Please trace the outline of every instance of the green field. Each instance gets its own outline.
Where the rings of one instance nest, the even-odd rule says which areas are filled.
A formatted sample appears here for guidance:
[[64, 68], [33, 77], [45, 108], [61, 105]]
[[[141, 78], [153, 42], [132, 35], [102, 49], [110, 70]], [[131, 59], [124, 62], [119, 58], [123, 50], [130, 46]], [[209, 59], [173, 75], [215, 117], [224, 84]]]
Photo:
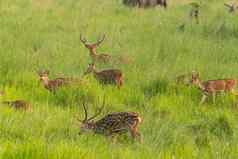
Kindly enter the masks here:
[[[201, 14], [201, 23], [197, 25], [189, 20], [188, 15], [190, 7], [184, 1], [170, 0], [168, 9], [157, 8], [151, 9], [142, 9], [125, 7], [119, 0], [0, 0], [0, 89], [7, 93], [0, 100], [10, 100], [23, 99], [31, 102], [33, 106], [33, 112], [17, 111], [1, 104], [0, 111], [0, 158], [6, 159], [123, 159], [238, 159], [238, 100], [230, 94], [221, 94], [217, 96], [215, 105], [210, 98], [207, 103], [200, 105], [201, 93], [197, 88], [184, 86], [175, 84], [175, 76], [195, 70], [200, 72], [202, 79], [238, 78], [238, 21], [237, 13], [229, 14], [224, 7], [224, 0], [208, 0], [202, 3]], [[99, 70], [109, 68], [119, 68], [125, 73], [125, 84], [120, 90], [112, 86], [102, 86], [90, 75], [83, 77], [85, 84], [60, 89], [55, 95], [48, 92], [40, 83], [36, 71], [46, 69], [50, 70], [50, 78], [65, 77], [73, 77], [80, 78], [91, 60], [88, 51], [80, 41], [80, 32], [90, 41], [95, 41], [99, 35], [106, 33], [106, 39], [98, 49], [99, 53], [107, 53], [113, 56], [125, 56], [133, 61], [129, 64], [106, 65], [102, 64], [97, 66]], [[75, 119], [76, 115], [83, 118], [82, 98], [87, 98], [90, 115], [102, 104], [104, 94], [106, 98], [106, 105], [104, 111], [98, 119], [111, 112], [124, 111], [136, 111], [143, 117], [143, 122], [139, 128], [143, 138], [142, 144], [132, 140], [129, 135], [123, 135], [115, 142], [101, 135], [90, 134], [78, 135], [80, 123]], [[186, 22], [184, 31], [179, 30], [178, 26]]]

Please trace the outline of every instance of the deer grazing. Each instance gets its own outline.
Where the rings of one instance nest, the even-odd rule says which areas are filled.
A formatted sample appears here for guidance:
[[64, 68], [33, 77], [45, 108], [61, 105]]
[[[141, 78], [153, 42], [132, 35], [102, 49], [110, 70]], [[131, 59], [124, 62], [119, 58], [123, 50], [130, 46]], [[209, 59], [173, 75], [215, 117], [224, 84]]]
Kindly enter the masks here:
[[95, 64], [89, 64], [87, 69], [85, 73], [84, 73], [85, 75], [91, 73], [93, 73], [94, 76], [100, 83], [105, 84], [113, 84], [117, 86], [119, 89], [123, 84], [123, 75], [121, 70], [117, 69], [111, 69], [99, 71], [96, 70]]
[[[26, 101], [22, 100], [16, 100], [14, 101], [3, 101], [0, 103], [5, 104], [10, 106], [10, 107], [15, 109], [18, 110], [31, 111], [32, 107], [30, 103]], [[3, 92], [0, 92], [0, 96], [1, 98], [4, 94]]]
[[210, 80], [201, 82], [199, 75], [199, 73], [193, 73], [192, 76], [191, 83], [195, 85], [203, 92], [203, 96], [200, 102], [200, 104], [203, 104], [209, 95], [213, 97], [213, 103], [215, 103], [215, 98], [216, 94], [220, 92], [224, 92], [226, 93], [230, 92], [236, 95], [238, 95], [235, 91], [235, 87], [237, 86], [237, 80], [233, 79], [226, 79]]
[[85, 38], [84, 39], [81, 33], [80, 35], [80, 39], [81, 41], [88, 50], [89, 50], [91, 59], [92, 59], [93, 64], [94, 63], [98, 62], [99, 63], [108, 63], [110, 62], [112, 57], [110, 55], [106, 54], [97, 54], [96, 50], [99, 45], [105, 40], [105, 33], [102, 37], [98, 38], [96, 43], [89, 44]]
[[43, 72], [38, 71], [38, 75], [40, 79], [40, 82], [42, 82], [45, 88], [51, 92], [55, 93], [55, 92], [57, 89], [62, 87], [65, 86], [69, 85], [73, 83], [80, 83], [81, 81], [76, 79], [66, 78], [62, 78], [62, 77], [54, 79], [55, 80], [50, 80], [49, 77], [49, 72], [48, 70], [46, 71], [41, 71]]
[[86, 132], [91, 132], [104, 135], [107, 136], [112, 136], [112, 137], [118, 134], [129, 132], [130, 132], [131, 135], [133, 139], [138, 139], [141, 143], [141, 137], [139, 132], [138, 131], [138, 127], [142, 120], [138, 113], [132, 112], [118, 112], [109, 114], [105, 116], [99, 120], [95, 121], [94, 120], [101, 112], [104, 106], [105, 102], [105, 98], [104, 97], [103, 105], [92, 117], [88, 118], [88, 114], [87, 109], [85, 105], [85, 101], [84, 100], [83, 105], [85, 116], [86, 117], [82, 120], [78, 119], [81, 123], [80, 129], [80, 133], [79, 134]]

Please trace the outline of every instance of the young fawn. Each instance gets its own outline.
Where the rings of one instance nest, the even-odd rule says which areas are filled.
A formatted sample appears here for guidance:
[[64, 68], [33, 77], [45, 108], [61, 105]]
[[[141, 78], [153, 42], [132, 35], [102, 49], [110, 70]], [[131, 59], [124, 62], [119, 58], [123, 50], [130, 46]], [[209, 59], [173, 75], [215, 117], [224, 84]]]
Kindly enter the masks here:
[[129, 132], [130, 132], [131, 135], [133, 139], [138, 139], [141, 143], [141, 138], [140, 134], [138, 130], [138, 125], [142, 122], [142, 118], [140, 117], [138, 113], [132, 112], [118, 112], [109, 114], [105, 116], [99, 120], [95, 121], [94, 120], [101, 112], [104, 106], [105, 101], [104, 99], [103, 105], [99, 111], [95, 113], [92, 117], [88, 118], [88, 113], [85, 105], [85, 101], [84, 100], [83, 105], [85, 116], [86, 117], [82, 120], [78, 119], [81, 123], [80, 132], [79, 134], [86, 132], [93, 132], [99, 134], [101, 134], [107, 136], [114, 136], [118, 134]]
[[81, 80], [74, 79], [68, 78], [57, 78], [53, 80], [50, 80], [49, 77], [49, 71], [44, 71], [42, 72], [38, 71], [39, 79], [40, 77], [40, 82], [42, 82], [45, 88], [51, 92], [55, 93], [56, 90], [61, 87], [69, 85], [73, 83], [81, 82]]
[[237, 84], [237, 80], [233, 79], [226, 79], [210, 80], [201, 82], [200, 78], [198, 73], [193, 73], [192, 76], [191, 83], [199, 87], [202, 92], [203, 92], [203, 96], [201, 100], [200, 104], [204, 103], [208, 96], [213, 96], [213, 103], [215, 103], [215, 97], [217, 93], [222, 92], [226, 92], [224, 93], [230, 92], [236, 95], [238, 95], [235, 91], [235, 88]]
[[96, 70], [95, 65], [96, 64], [89, 64], [87, 70], [84, 74], [87, 75], [85, 74], [93, 73], [95, 78], [101, 83], [104, 84], [113, 84], [117, 85], [118, 89], [119, 88], [123, 85], [123, 75], [121, 70], [117, 69], [111, 69], [99, 71]]
[[100, 39], [99, 37], [96, 43], [89, 44], [85, 38], [84, 39], [81, 33], [80, 35], [80, 39], [81, 41], [88, 50], [89, 50], [91, 59], [92, 59], [93, 64], [94, 63], [98, 62], [99, 63], [108, 63], [110, 62], [112, 57], [110, 55], [106, 54], [97, 54], [96, 50], [99, 45], [103, 42], [105, 38], [105, 33]]
[[[31, 111], [31, 104], [26, 101], [22, 100], [17, 100], [13, 101], [3, 101], [0, 103], [8, 105], [12, 108], [17, 109], [15, 110], [20, 110]], [[1, 98], [4, 94], [3, 92], [0, 92], [0, 96]]]

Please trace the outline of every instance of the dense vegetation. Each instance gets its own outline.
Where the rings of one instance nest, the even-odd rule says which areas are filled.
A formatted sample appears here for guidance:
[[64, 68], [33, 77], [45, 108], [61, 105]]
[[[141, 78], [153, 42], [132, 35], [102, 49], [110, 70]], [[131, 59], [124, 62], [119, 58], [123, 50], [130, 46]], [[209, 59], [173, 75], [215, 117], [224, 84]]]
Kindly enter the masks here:
[[[0, 108], [0, 158], [6, 159], [19, 158], [27, 158], [37, 159], [48, 158], [52, 159], [57, 158], [67, 159], [72, 158], [92, 159], [97, 158], [118, 158], [129, 159], [134, 158], [145, 159], [150, 158], [173, 159], [178, 158], [201, 159], [214, 158], [219, 159], [238, 158], [238, 116], [237, 99], [233, 95], [219, 94], [215, 105], [210, 101], [203, 105], [198, 105], [201, 98], [201, 93], [197, 88], [176, 85], [174, 79], [178, 75], [195, 70], [199, 71], [203, 80], [229, 77], [238, 78], [238, 52], [237, 45], [238, 32], [237, 13], [229, 14], [223, 5], [224, 0], [208, 0], [202, 4], [201, 13], [201, 23], [197, 25], [188, 19], [189, 6], [186, 1], [173, 0], [169, 1], [169, 8], [165, 10], [159, 7], [154, 9], [142, 9], [125, 7], [120, 0], [21, 0], [0, 0], [0, 89], [6, 93], [1, 100], [25, 99], [31, 102], [33, 106], [33, 112], [23, 112], [10, 109], [2, 104]], [[125, 85], [119, 90], [111, 86], [103, 87], [90, 75], [84, 77], [85, 84], [62, 89], [55, 95], [51, 94], [40, 84], [36, 71], [46, 69], [50, 69], [52, 79], [60, 76], [71, 77], [81, 77], [90, 61], [88, 51], [80, 41], [80, 33], [84, 34], [90, 41], [94, 41], [100, 34], [105, 33], [107, 37], [99, 49], [100, 52], [116, 56], [124, 56], [133, 59], [132, 64], [122, 65], [99, 65], [98, 69], [109, 68], [121, 68], [125, 74]], [[116, 143], [112, 143], [109, 138], [92, 134], [78, 135], [79, 129], [79, 124], [75, 118], [76, 114], [83, 118], [82, 98], [87, 98], [90, 113], [94, 113], [97, 107], [101, 105], [105, 93], [106, 95], [106, 106], [102, 116], [109, 112], [122, 111], [137, 111], [144, 119], [140, 127], [140, 131], [143, 136], [143, 144], [135, 143], [127, 136], [121, 136]], [[178, 26], [186, 22], [184, 31], [179, 30]]]

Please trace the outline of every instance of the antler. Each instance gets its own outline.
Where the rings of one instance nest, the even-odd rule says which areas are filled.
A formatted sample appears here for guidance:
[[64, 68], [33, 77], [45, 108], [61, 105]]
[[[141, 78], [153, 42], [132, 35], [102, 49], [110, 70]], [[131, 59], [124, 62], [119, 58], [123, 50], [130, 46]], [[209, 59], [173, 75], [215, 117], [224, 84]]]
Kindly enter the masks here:
[[82, 120], [80, 121], [87, 121], [87, 117], [88, 115], [87, 110], [85, 104], [85, 99], [83, 102], [83, 106], [85, 114], [85, 118]]
[[97, 117], [97, 116], [101, 114], [102, 111], [105, 106], [105, 96], [104, 94], [103, 104], [101, 108], [99, 108], [99, 109], [93, 116], [88, 119], [88, 121], [92, 120]]
[[81, 35], [83, 34], [80, 34], [80, 39], [83, 44], [86, 44], [87, 40]]
[[96, 45], [100, 45], [105, 39], [105, 34], [103, 34], [103, 35], [100, 39], [99, 37], [96, 43]]

